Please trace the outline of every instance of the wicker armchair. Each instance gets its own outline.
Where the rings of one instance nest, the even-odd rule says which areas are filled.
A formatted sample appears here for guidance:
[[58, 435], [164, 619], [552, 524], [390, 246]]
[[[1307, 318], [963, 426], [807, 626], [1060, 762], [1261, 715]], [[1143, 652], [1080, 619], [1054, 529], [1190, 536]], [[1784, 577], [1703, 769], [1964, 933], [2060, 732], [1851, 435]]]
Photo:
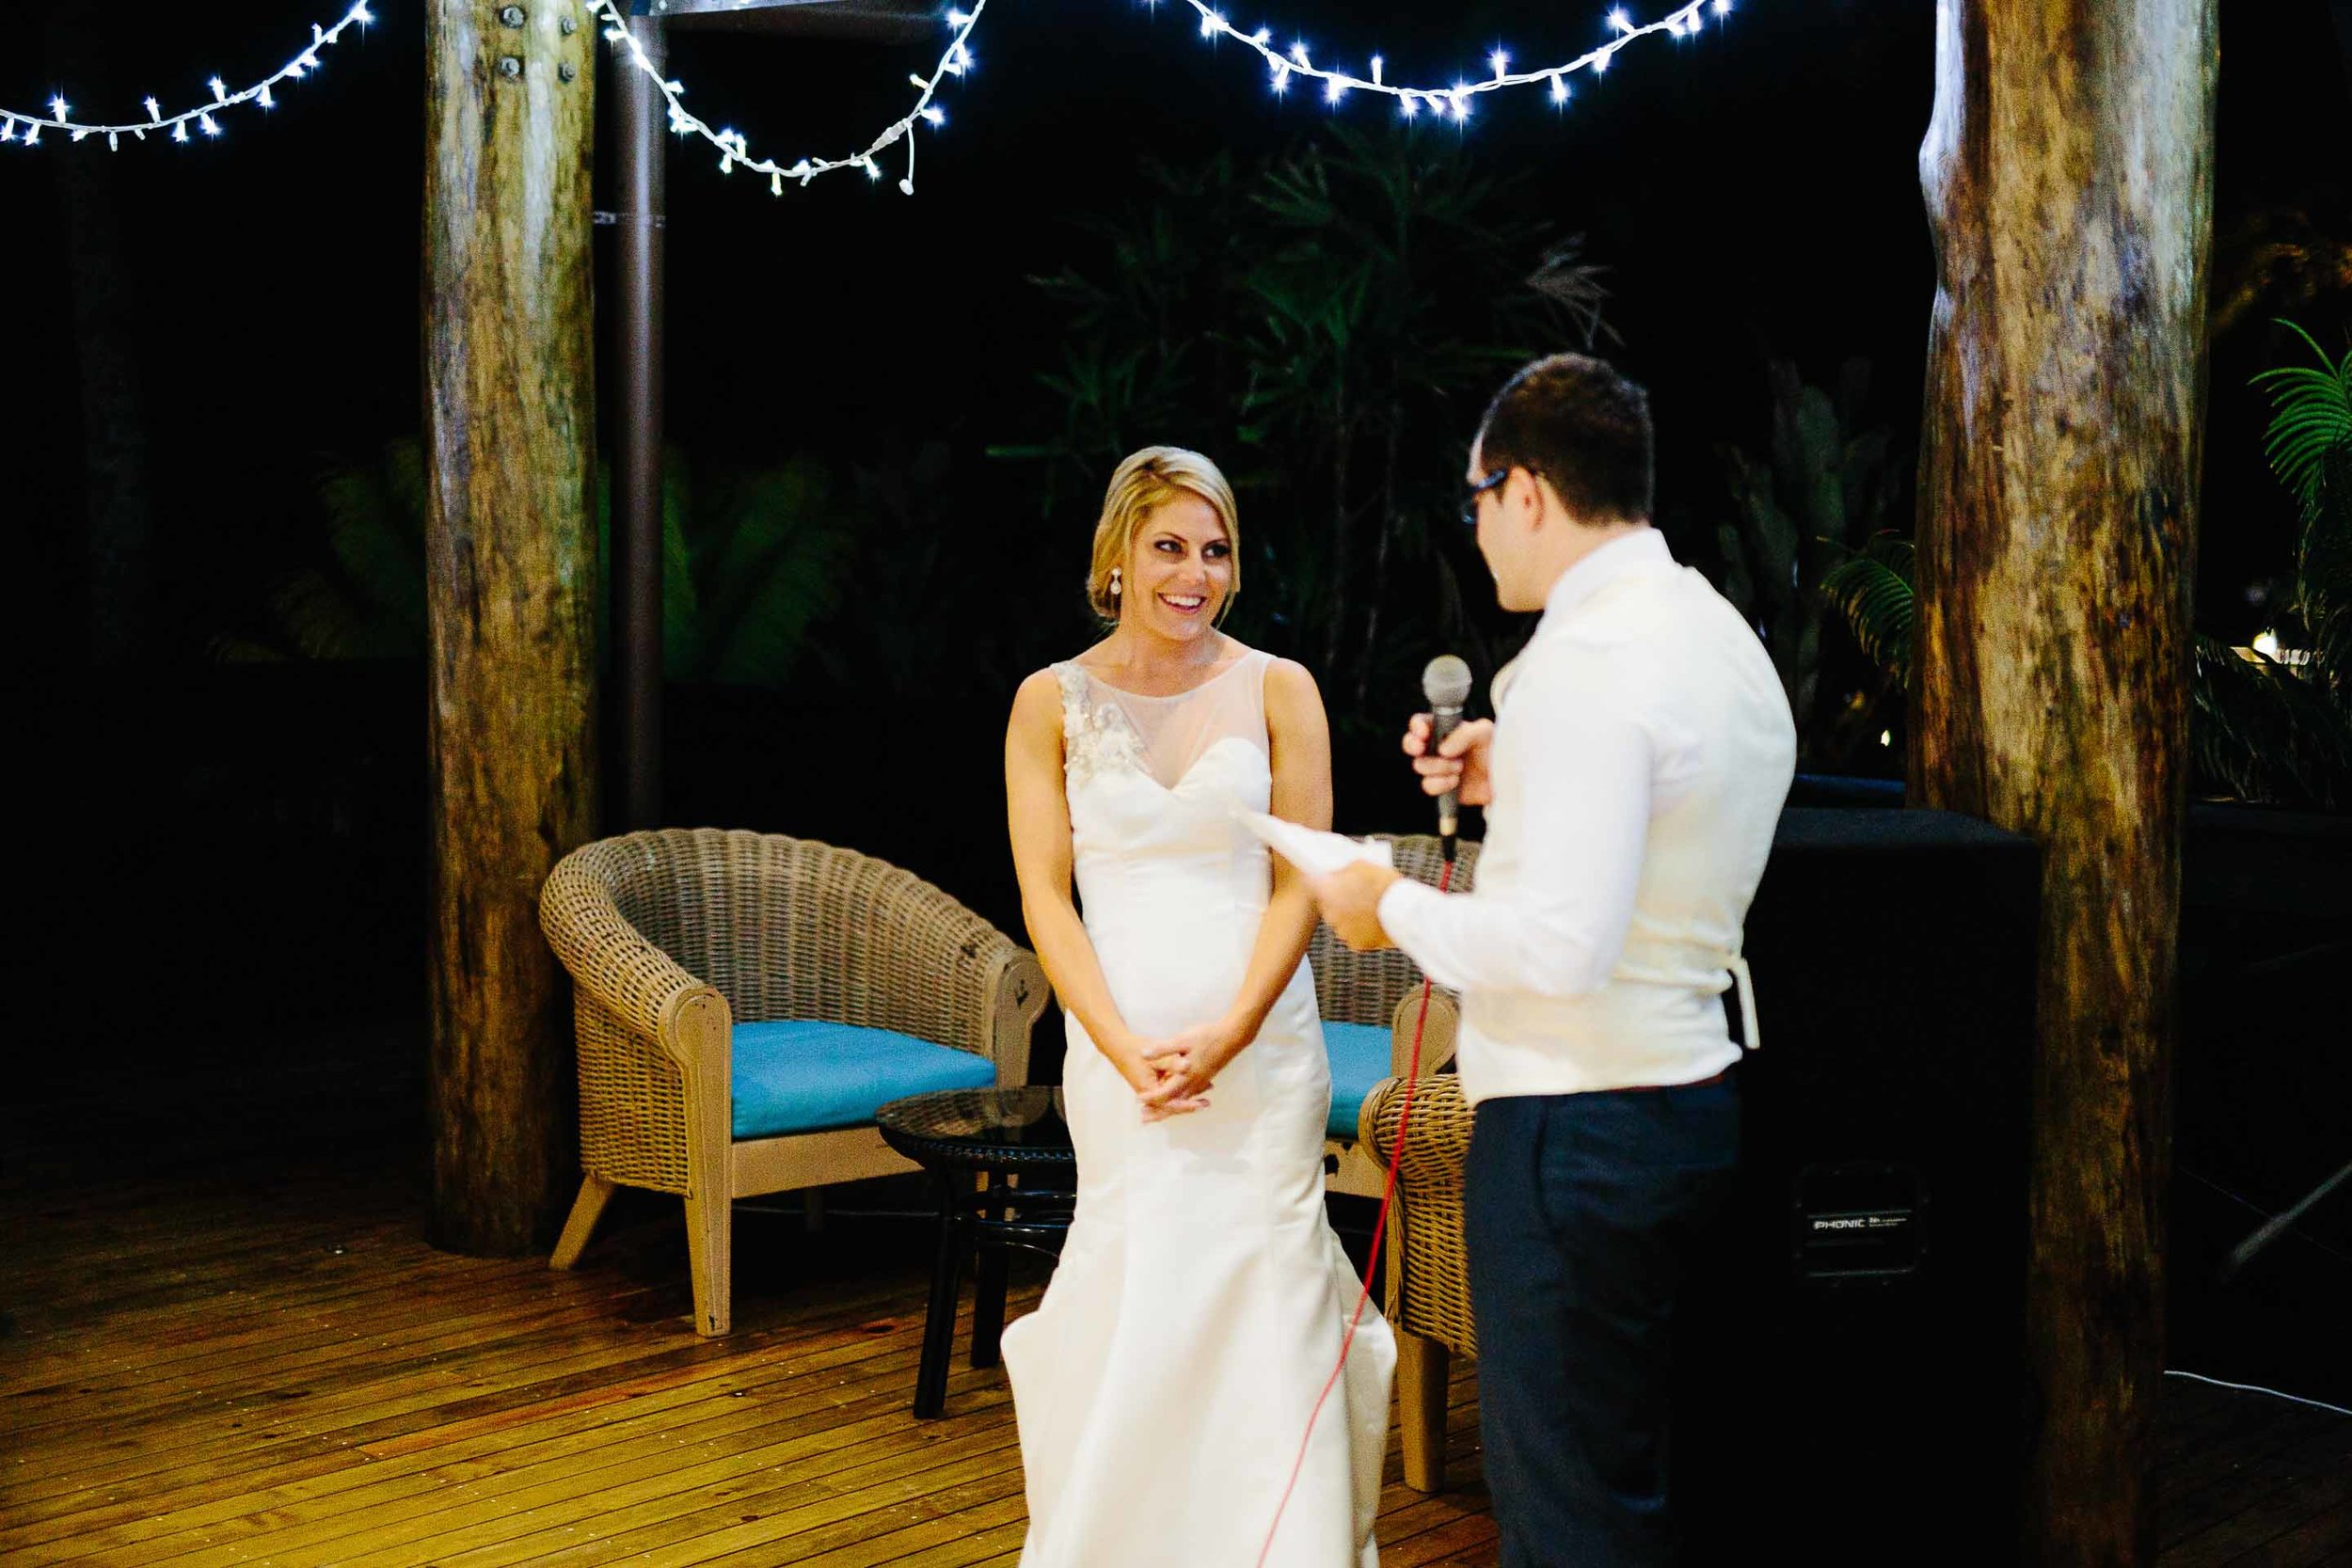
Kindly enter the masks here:
[[[1392, 950], [1360, 954], [1348, 949], [1327, 926], [1319, 923], [1309, 949], [1332, 1069], [1333, 1103], [1326, 1150], [1334, 1167], [1328, 1184], [1332, 1191], [1379, 1197], [1385, 1183], [1384, 1169], [1362, 1152], [1358, 1135], [1365, 1096], [1381, 1081], [1409, 1071], [1414, 1031], [1420, 1017], [1421, 971], [1403, 953]], [[1450, 991], [1435, 988], [1431, 996], [1420, 1063], [1422, 1073], [1438, 1073], [1453, 1057], [1459, 1006]], [[1434, 886], [1443, 866], [1438, 841], [1434, 835], [1377, 836], [1391, 839], [1397, 869]], [[1479, 845], [1466, 840], [1459, 845], [1452, 891], [1466, 892], [1472, 886]]]
[[1472, 1113], [1454, 1074], [1414, 1080], [1408, 1133], [1400, 1152], [1396, 1137], [1405, 1109], [1406, 1080], [1389, 1078], [1368, 1095], [1363, 1111], [1363, 1145], [1380, 1169], [1396, 1161], [1398, 1179], [1385, 1244], [1385, 1309], [1399, 1343], [1396, 1383], [1405, 1481], [1423, 1493], [1442, 1489], [1445, 1418], [1451, 1354], [1476, 1356], [1477, 1344], [1468, 1289], [1463, 1217], [1463, 1173], [1472, 1128]]
[[[1029, 952], [937, 888], [885, 862], [818, 843], [745, 832], [660, 830], [592, 843], [564, 858], [542, 891], [541, 928], [574, 980], [583, 1183], [550, 1263], [561, 1270], [575, 1263], [617, 1184], [675, 1194], [685, 1199], [696, 1325], [703, 1335], [724, 1335], [731, 1324], [731, 1200], [914, 1169], [873, 1128], [865, 1097], [894, 1087], [888, 1071], [822, 1086], [835, 1101], [815, 1130], [749, 1136], [739, 1133], [737, 1031], [786, 1021], [816, 1021], [888, 1034], [837, 1031], [814, 1048], [821, 1070], [838, 1036], [845, 1077], [858, 1040], [884, 1040], [919, 1062], [979, 1083], [1025, 1084], [1032, 1027], [1049, 994], [1041, 967]], [[984, 1059], [989, 1068], [960, 1067], [940, 1046]]]

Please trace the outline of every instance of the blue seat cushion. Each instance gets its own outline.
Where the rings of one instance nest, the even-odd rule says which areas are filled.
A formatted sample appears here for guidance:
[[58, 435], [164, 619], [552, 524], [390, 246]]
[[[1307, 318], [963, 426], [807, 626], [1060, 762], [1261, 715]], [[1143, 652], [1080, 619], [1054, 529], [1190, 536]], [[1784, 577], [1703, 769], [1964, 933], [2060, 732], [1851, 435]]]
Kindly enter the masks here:
[[982, 1056], [889, 1031], [824, 1022], [780, 1021], [735, 1024], [732, 1033], [732, 1137], [739, 1141], [870, 1124], [879, 1107], [894, 1100], [928, 1091], [993, 1086], [994, 1066]]
[[1391, 1075], [1392, 1033], [1389, 1027], [1326, 1021], [1323, 1024], [1332, 1087], [1332, 1101], [1327, 1132], [1328, 1137], [1349, 1143], [1357, 1140], [1359, 1111], [1364, 1098], [1377, 1083]]

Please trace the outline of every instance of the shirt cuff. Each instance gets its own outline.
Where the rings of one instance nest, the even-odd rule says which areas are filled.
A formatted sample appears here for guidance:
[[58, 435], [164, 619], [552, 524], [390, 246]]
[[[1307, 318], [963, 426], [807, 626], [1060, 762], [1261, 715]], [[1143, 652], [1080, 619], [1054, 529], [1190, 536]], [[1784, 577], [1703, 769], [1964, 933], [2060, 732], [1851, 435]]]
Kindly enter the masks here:
[[1428, 967], [1422, 953], [1426, 919], [1436, 911], [1432, 908], [1445, 897], [1437, 890], [1411, 878], [1404, 876], [1383, 892], [1375, 911], [1391, 942], [1425, 971]]

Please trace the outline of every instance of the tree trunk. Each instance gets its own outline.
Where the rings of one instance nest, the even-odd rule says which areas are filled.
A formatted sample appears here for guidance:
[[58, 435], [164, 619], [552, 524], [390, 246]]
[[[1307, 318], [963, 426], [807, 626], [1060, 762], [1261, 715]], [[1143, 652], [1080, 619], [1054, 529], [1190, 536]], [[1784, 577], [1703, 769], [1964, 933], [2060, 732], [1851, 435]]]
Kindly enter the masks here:
[[2027, 1560], [2051, 1565], [2153, 1563], [2151, 1416], [2162, 1358], [2163, 1243], [2196, 506], [2201, 465], [2205, 294], [2212, 204], [2217, 0], [1938, 0], [1936, 104], [1920, 160], [1938, 258], [1920, 486], [1918, 623], [1911, 781], [1916, 803], [1968, 813], [2036, 838], [2044, 851], [2026, 1336], [2041, 1407], [2025, 1497]]
[[574, 0], [527, 0], [519, 26], [506, 26], [496, 0], [429, 0], [424, 275], [429, 500], [430, 723], [435, 924], [431, 965], [435, 1242], [464, 1252], [513, 1256], [534, 1248], [551, 1230], [576, 1170], [571, 1054], [558, 969], [536, 927], [536, 895], [555, 859], [590, 836], [597, 805], [594, 690], [593, 403], [590, 168], [594, 26]]

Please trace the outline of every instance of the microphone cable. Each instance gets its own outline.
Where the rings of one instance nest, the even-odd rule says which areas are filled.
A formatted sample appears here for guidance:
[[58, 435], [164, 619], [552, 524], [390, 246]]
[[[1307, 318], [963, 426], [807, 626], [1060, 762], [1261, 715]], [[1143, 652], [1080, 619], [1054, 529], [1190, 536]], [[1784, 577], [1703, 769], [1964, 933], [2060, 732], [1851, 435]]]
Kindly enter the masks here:
[[[1317, 1420], [1331, 1392], [1343, 1375], [1379, 1267], [1397, 1185], [1399, 1158], [1405, 1146], [1419, 1076], [1422, 1043], [1434, 983], [1424, 974], [1405, 1082], [1406, 1086], [1367, 1265], [1356, 1303], [1344, 1331], [1339, 1355], [1311, 1411], [1306, 1429], [1255, 1566], [1263, 1568], [1304, 1463]], [[1444, 862], [1437, 886], [1440, 894], [1448, 891], [1455, 863], [1450, 855]], [[1359, 1141], [1366, 1131], [1359, 1128]]]

